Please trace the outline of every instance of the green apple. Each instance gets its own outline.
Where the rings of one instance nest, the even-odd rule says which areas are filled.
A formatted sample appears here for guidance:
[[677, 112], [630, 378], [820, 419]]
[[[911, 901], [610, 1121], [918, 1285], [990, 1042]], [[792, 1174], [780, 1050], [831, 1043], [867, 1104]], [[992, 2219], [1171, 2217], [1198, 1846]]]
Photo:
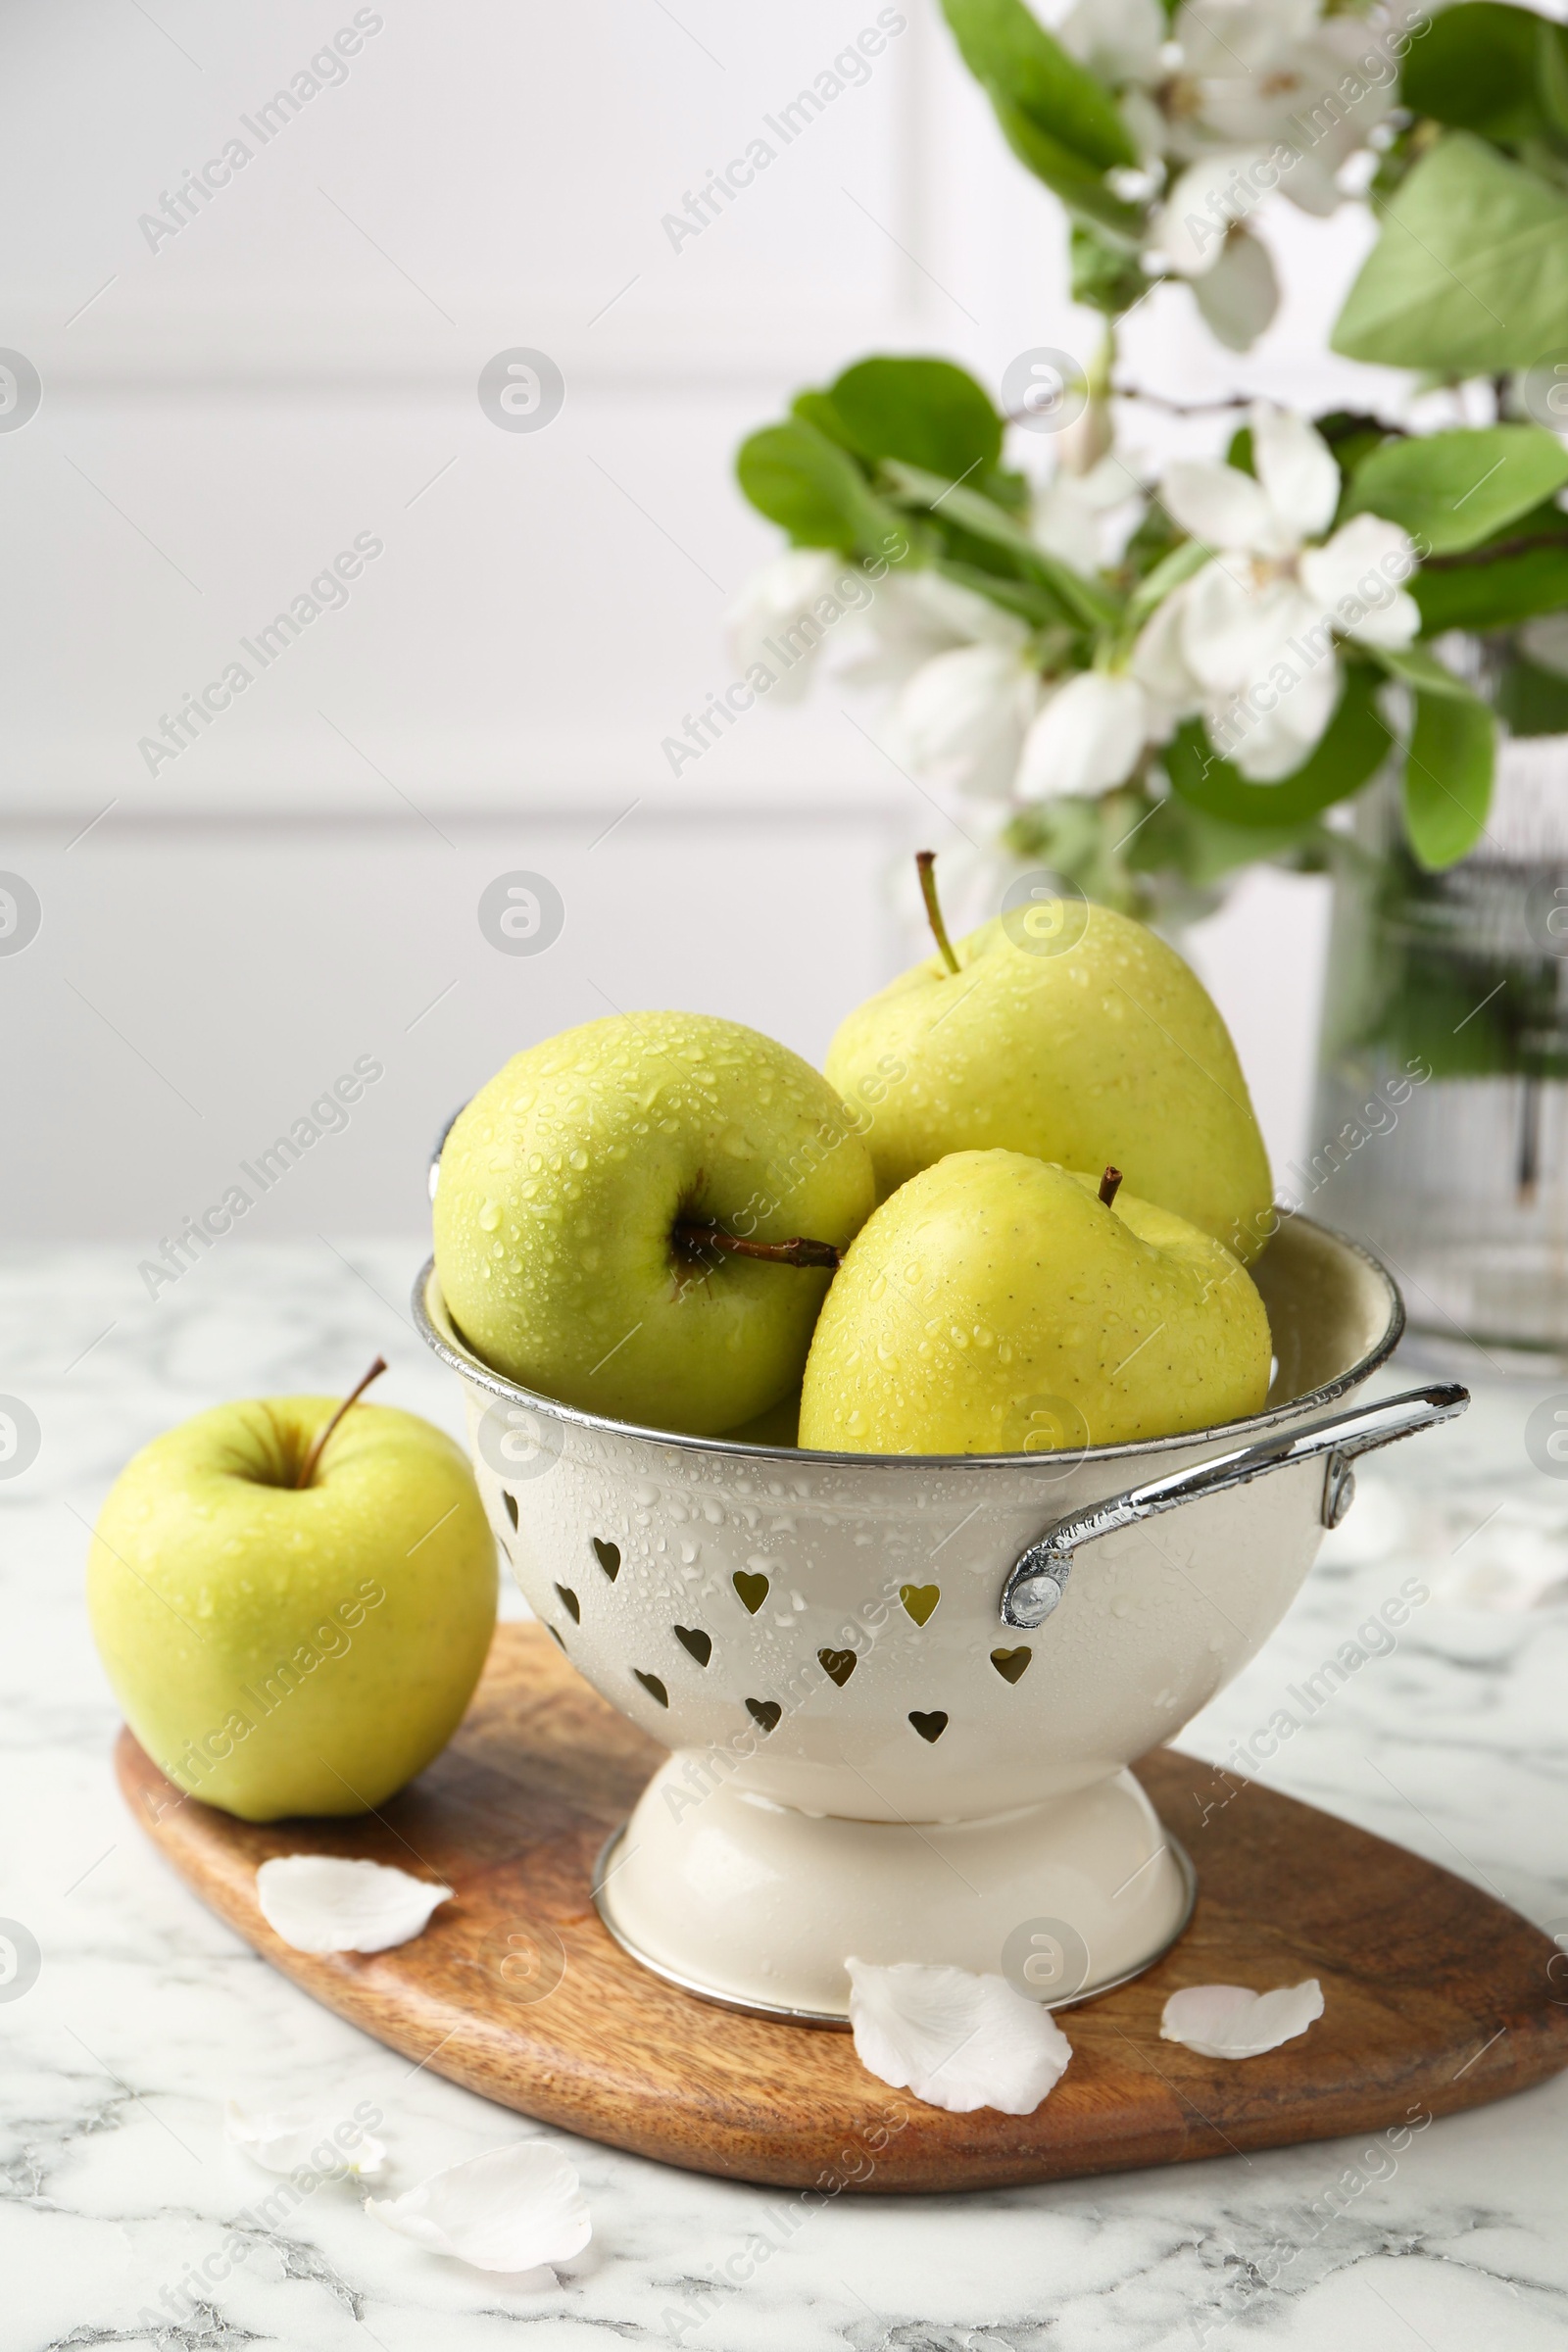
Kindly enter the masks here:
[[874, 1204], [874, 1185], [867, 1147], [828, 1083], [791, 1051], [746, 1027], [710, 1016], [654, 1012], [606, 1017], [519, 1053], [465, 1108], [444, 1142], [434, 1202], [434, 1255], [447, 1306], [468, 1343], [488, 1364], [527, 1389], [604, 1417], [701, 1435], [720, 1435], [763, 1412], [797, 1386], [832, 1267]]
[[1176, 1435], [1243, 1418], [1261, 1409], [1270, 1381], [1271, 1334], [1252, 1279], [1223, 1245], [1166, 1209], [1117, 1192], [1110, 1202], [1097, 1196], [1097, 1180], [1008, 1150], [954, 1152], [912, 1178], [873, 1214], [854, 1244], [828, 1294], [807, 1364], [800, 1424], [802, 1448], [879, 1453], [952, 1454], [1050, 1450]]
[[330, 1437], [304, 1488], [295, 1484], [340, 1400], [304, 1396], [231, 1403], [201, 1413], [150, 1443], [123, 1469], [104, 1504], [89, 1556], [88, 1598], [93, 1633], [112, 1685], [136, 1739], [178, 1788], [247, 1820], [361, 1812], [381, 1803], [440, 1752], [461, 1719], [484, 1662], [496, 1616], [495, 1544], [466, 1456], [427, 1421], [394, 1408], [357, 1405]]
[[797, 1448], [800, 1405], [800, 1394], [798, 1388], [747, 1422], [719, 1433], [725, 1442], [787, 1449]]
[[1233, 1045], [1215, 1006], [1186, 961], [1146, 927], [1103, 906], [1053, 900], [992, 919], [950, 950], [914, 966], [851, 1014], [832, 1041], [825, 1073], [845, 1102], [870, 1123], [866, 1130], [882, 1200], [914, 1174], [953, 1152], [1001, 1147], [1078, 1169], [1116, 1165], [1134, 1195], [1176, 1212], [1250, 1261], [1272, 1231], [1272, 1185], [1266, 1153]]

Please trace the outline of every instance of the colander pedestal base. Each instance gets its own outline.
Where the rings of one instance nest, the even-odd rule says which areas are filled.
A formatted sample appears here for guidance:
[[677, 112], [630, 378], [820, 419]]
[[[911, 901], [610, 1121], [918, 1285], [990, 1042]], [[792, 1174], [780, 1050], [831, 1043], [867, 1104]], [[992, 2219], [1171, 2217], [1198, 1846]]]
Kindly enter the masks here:
[[1055, 2008], [1104, 1990], [1152, 1964], [1186, 1926], [1195, 1894], [1192, 1866], [1130, 1773], [1123, 1771], [1051, 1801], [973, 1821], [912, 1824], [808, 1815], [726, 1786], [696, 1796], [687, 1754], [677, 1751], [655, 1774], [630, 1820], [606, 1847], [594, 1890], [601, 1918], [623, 1947], [655, 1973], [711, 2000], [759, 2013], [834, 2027], [848, 2023], [847, 1956], [884, 1964], [914, 1960], [1007, 1976], [1018, 1989]]

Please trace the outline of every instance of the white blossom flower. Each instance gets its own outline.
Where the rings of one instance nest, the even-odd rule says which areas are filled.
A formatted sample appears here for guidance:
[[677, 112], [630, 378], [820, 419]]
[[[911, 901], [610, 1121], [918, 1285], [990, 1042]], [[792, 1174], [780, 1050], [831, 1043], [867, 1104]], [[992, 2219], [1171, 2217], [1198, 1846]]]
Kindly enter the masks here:
[[1159, 0], [1078, 0], [1059, 25], [1057, 37], [1069, 54], [1114, 90], [1127, 86], [1152, 89], [1159, 79], [1169, 29]]
[[1028, 633], [1018, 618], [982, 595], [951, 579], [932, 566], [892, 569], [878, 587], [869, 614], [869, 640], [863, 634], [854, 657], [841, 673], [857, 684], [901, 685], [936, 655], [972, 645], [1021, 646]]
[[1195, 301], [1212, 335], [1228, 349], [1247, 352], [1271, 323], [1279, 305], [1279, 287], [1270, 254], [1254, 235], [1238, 226], [1227, 235], [1214, 267], [1192, 282]]
[[1340, 496], [1340, 473], [1328, 446], [1303, 418], [1261, 405], [1251, 414], [1255, 478], [1231, 466], [1184, 461], [1169, 467], [1160, 489], [1164, 506], [1187, 531], [1215, 550], [1214, 558], [1158, 609], [1139, 639], [1131, 667], [1142, 684], [1180, 708], [1202, 711], [1212, 744], [1252, 781], [1276, 781], [1298, 766], [1320, 738], [1338, 703], [1342, 680], [1334, 640], [1338, 635], [1389, 650], [1408, 645], [1420, 630], [1420, 611], [1398, 583], [1414, 568], [1414, 548], [1399, 526], [1372, 514], [1358, 515], [1324, 541]]
[[[1075, 453], [1064, 447], [1054, 474], [1033, 494], [1030, 522], [1031, 534], [1040, 547], [1090, 578], [1108, 561], [1116, 561], [1144, 507], [1140, 486], [1125, 463], [1104, 449], [1080, 471], [1066, 460]], [[1096, 404], [1091, 403], [1079, 424], [1096, 414]]]
[[942, 653], [916, 670], [898, 699], [891, 721], [896, 755], [919, 778], [984, 797], [1003, 797], [1010, 791], [1027, 729], [1038, 703], [1039, 681], [1027, 651], [1027, 633], [1020, 624], [1014, 643], [972, 645]]
[[796, 657], [770, 691], [777, 702], [795, 702], [805, 697], [827, 633], [813, 608], [832, 593], [832, 582], [844, 570], [847, 560], [827, 550], [793, 549], [764, 564], [747, 581], [726, 616], [731, 658], [740, 674], [760, 662], [776, 673], [779, 668], [778, 655], [767, 644], [787, 646]]
[[1130, 676], [1084, 670], [1049, 692], [1024, 740], [1015, 788], [1027, 801], [1065, 795], [1096, 797], [1127, 780], [1139, 762], [1152, 736], [1154, 714], [1144, 687]]
[[[1211, 148], [1250, 149], [1259, 164], [1283, 146], [1295, 159], [1276, 174], [1280, 191], [1308, 213], [1329, 213], [1342, 201], [1335, 174], [1350, 154], [1362, 146], [1393, 104], [1396, 77], [1366, 25], [1352, 16], [1320, 17], [1318, 0], [1187, 0], [1171, 26], [1181, 63], [1159, 95], [1169, 127], [1169, 153], [1192, 162]], [[1267, 172], [1254, 179], [1258, 201], [1276, 176]]]

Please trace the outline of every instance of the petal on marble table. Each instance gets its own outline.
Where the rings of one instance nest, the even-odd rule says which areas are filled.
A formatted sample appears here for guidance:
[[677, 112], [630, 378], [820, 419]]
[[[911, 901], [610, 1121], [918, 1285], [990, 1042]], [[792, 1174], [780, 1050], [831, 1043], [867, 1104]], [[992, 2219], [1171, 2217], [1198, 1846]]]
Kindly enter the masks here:
[[336, 2173], [369, 2176], [380, 2171], [386, 2154], [384, 2143], [352, 2120], [315, 2109], [299, 2108], [264, 2113], [251, 2113], [230, 2098], [224, 2108], [224, 2136], [227, 2143], [240, 2148], [267, 2171], [287, 2175], [304, 2166], [322, 2176]]
[[488, 2272], [517, 2274], [566, 2260], [586, 2247], [593, 2230], [576, 2171], [558, 2147], [540, 2138], [509, 2143], [448, 2167], [395, 2199], [366, 2199], [366, 2210], [386, 2227], [429, 2249]]

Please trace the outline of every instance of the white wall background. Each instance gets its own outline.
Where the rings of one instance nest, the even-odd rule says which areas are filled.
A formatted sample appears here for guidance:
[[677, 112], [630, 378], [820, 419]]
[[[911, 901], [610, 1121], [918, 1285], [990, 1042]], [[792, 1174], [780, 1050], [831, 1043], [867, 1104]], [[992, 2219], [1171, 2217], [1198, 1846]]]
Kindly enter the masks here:
[[[947, 351], [993, 382], [1021, 348], [1088, 349], [1092, 324], [1068, 303], [1055, 208], [1007, 158], [928, 0], [876, 63], [700, 237], [672, 251], [661, 220], [876, 17], [876, 0], [807, 0], [789, 12], [710, 0], [470, 0], [459, 11], [387, 0], [349, 70], [263, 148], [240, 124], [355, 16], [342, 0], [12, 0], [0, 24], [8, 269], [0, 339], [39, 369], [42, 407], [0, 440], [1, 863], [39, 892], [44, 924], [25, 953], [0, 957], [7, 1234], [110, 1237], [148, 1247], [209, 1201], [359, 1054], [377, 1056], [386, 1076], [247, 1220], [250, 1235], [419, 1231], [430, 1132], [512, 1050], [614, 1005], [691, 1004], [748, 1020], [818, 1058], [841, 1012], [909, 957], [885, 879], [905, 849], [957, 846], [980, 818], [919, 796], [878, 749], [879, 710], [829, 683], [803, 711], [760, 710], [675, 782], [660, 742], [728, 673], [720, 622], [729, 597], [777, 541], [732, 488], [732, 448], [796, 387], [873, 348]], [[1194, 946], [1235, 1030], [1277, 1159], [1301, 1146], [1325, 912], [1318, 884], [1258, 875]], [[1142, 380], [1187, 399], [1254, 385], [1311, 403], [1366, 395], [1367, 372], [1312, 358], [1366, 231], [1348, 217], [1274, 224], [1299, 290], [1245, 369], [1205, 341], [1178, 294], [1144, 304], [1128, 342]], [[198, 741], [151, 775], [137, 743], [363, 531], [385, 552]], [[538, 958], [496, 954], [475, 920], [483, 885], [515, 867], [548, 873], [567, 906], [563, 937]], [[512, 346], [543, 348], [564, 372], [564, 410], [540, 433], [499, 431], [475, 396], [484, 362]], [[152, 251], [137, 220], [237, 131], [256, 152], [205, 210]]]

